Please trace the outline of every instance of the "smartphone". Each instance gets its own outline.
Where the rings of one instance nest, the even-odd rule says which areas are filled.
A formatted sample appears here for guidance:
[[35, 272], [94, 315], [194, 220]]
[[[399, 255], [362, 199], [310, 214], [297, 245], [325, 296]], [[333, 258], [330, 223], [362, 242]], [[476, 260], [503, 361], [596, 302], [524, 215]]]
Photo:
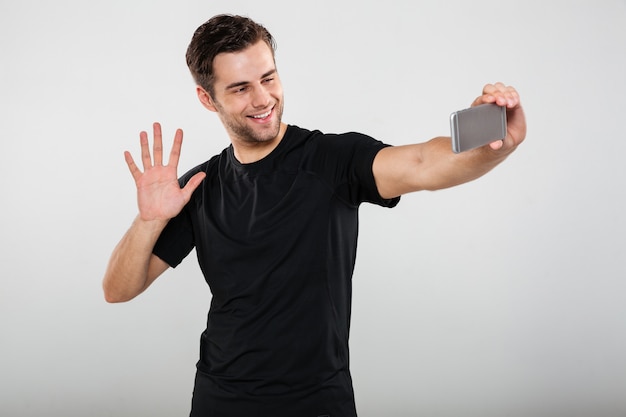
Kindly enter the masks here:
[[455, 112], [451, 114], [450, 119], [452, 143], [453, 152], [458, 153], [479, 147], [498, 140], [504, 139], [506, 135], [506, 108], [495, 104], [483, 104], [477, 106]]

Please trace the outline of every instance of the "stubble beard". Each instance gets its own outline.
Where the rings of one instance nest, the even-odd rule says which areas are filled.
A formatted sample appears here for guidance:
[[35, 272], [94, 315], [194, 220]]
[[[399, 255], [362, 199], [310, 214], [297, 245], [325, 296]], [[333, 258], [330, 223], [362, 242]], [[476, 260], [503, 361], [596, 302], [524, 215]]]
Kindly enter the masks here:
[[250, 144], [259, 144], [271, 141], [279, 135], [281, 125], [283, 110], [283, 102], [281, 101], [275, 104], [273, 118], [271, 124], [265, 125], [252, 126], [245, 121], [241, 121], [233, 117], [225, 117], [221, 106], [216, 106], [221, 112], [221, 119], [226, 129], [229, 133], [243, 142]]

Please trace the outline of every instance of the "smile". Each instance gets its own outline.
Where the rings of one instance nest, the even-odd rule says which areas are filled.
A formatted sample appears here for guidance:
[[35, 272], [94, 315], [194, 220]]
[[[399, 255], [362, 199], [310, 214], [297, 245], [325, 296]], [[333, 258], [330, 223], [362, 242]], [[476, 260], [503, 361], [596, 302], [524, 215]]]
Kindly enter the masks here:
[[254, 119], [264, 119], [268, 117], [272, 112], [273, 108], [262, 114], [250, 116], [248, 116]]

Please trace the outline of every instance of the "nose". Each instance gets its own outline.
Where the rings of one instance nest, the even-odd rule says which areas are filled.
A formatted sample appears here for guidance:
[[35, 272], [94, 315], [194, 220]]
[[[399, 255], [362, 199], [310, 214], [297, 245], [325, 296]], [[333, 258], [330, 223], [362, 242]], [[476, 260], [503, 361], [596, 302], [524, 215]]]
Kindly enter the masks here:
[[264, 108], [268, 106], [271, 100], [271, 96], [268, 90], [263, 86], [258, 86], [254, 91], [252, 99], [252, 103], [253, 107], [258, 108]]

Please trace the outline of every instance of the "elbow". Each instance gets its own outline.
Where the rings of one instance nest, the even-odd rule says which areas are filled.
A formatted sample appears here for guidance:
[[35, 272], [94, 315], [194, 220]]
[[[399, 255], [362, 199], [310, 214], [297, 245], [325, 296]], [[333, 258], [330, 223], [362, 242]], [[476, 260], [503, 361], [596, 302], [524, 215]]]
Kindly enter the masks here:
[[130, 298], [124, 297], [119, 294], [116, 293], [111, 291], [107, 291], [105, 288], [104, 293], [104, 299], [106, 302], [111, 304], [122, 303], [130, 300]]
[[104, 300], [108, 303], [112, 304], [121, 303], [129, 301], [134, 298], [134, 296], [130, 296], [121, 291], [113, 285], [112, 285], [105, 275], [102, 286], [103, 290]]
[[113, 294], [109, 292], [105, 291], [104, 294], [104, 298], [106, 302], [112, 304], [121, 303], [131, 300], [120, 296], [116, 294]]

